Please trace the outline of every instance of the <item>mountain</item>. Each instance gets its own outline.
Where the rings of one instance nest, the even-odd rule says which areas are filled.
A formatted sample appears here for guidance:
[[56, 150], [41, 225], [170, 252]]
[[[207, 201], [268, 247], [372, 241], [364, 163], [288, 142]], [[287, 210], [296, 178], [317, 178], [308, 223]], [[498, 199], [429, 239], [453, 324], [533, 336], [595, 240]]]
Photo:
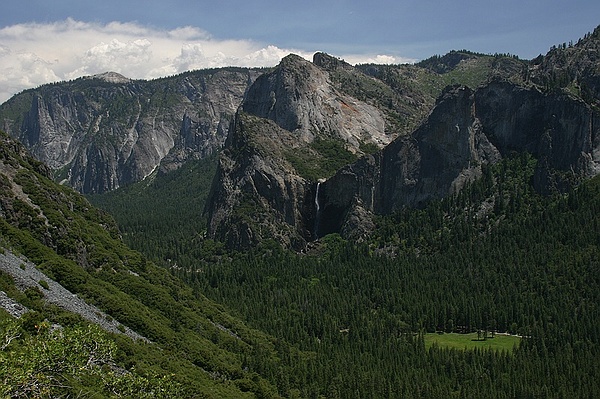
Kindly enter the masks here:
[[[236, 116], [222, 154], [213, 186], [212, 200], [208, 203], [209, 235], [234, 247], [249, 247], [267, 238], [274, 238], [285, 246], [300, 249], [308, 242], [329, 233], [343, 233], [343, 237], [362, 236], [369, 231], [373, 214], [385, 215], [406, 207], [423, 207], [428, 201], [457, 193], [466, 183], [480, 177], [482, 165], [495, 163], [514, 152], [528, 152], [540, 160], [534, 179], [539, 192], [565, 191], [585, 179], [600, 173], [600, 152], [598, 98], [581, 93], [594, 93], [593, 83], [599, 76], [595, 59], [598, 46], [597, 31], [558, 56], [555, 49], [544, 59], [537, 59], [527, 64], [508, 56], [483, 57], [467, 53], [456, 53], [424, 62], [421, 67], [447, 74], [466, 68], [462, 79], [481, 69], [481, 58], [494, 66], [478, 86], [450, 85], [441, 93], [427, 117], [410, 133], [391, 123], [402, 109], [382, 106], [380, 95], [368, 95], [361, 88], [370, 85], [380, 87], [372, 92], [381, 93], [386, 82], [375, 78], [377, 67], [363, 68], [369, 75], [340, 61], [319, 53], [312, 64], [293, 56], [287, 57], [274, 71], [260, 77], [250, 88]], [[334, 174], [319, 167], [322, 161], [317, 144], [329, 141], [339, 147], [325, 158], [336, 164]], [[562, 76], [556, 70], [571, 71], [570, 80], [556, 80], [542, 76]], [[552, 61], [556, 57], [566, 60], [562, 64]], [[395, 96], [405, 93], [396, 86]], [[345, 157], [346, 151], [359, 158]], [[352, 80], [360, 83], [349, 85]]]
[[372, 215], [387, 214], [407, 206], [422, 207], [427, 201], [456, 193], [465, 183], [480, 176], [482, 164], [494, 163], [513, 152], [528, 151], [542, 160], [534, 177], [540, 193], [564, 190], [597, 173], [598, 29], [575, 44], [556, 46], [547, 54], [528, 62], [509, 55], [483, 55], [464, 50], [433, 57], [414, 65], [352, 65], [324, 53], [315, 54], [311, 63], [295, 55], [286, 56], [277, 67], [267, 70], [228, 68], [193, 72], [154, 81], [133, 81], [112, 73], [45, 86], [19, 94], [0, 107], [1, 125], [54, 171], [54, 177], [85, 193], [102, 193], [143, 180], [155, 171], [166, 174], [187, 162], [221, 151], [206, 210], [208, 236], [226, 243], [231, 248], [247, 248], [271, 237], [287, 247], [300, 250], [315, 239], [333, 231], [361, 237], [370, 230]]
[[[11, 397], [54, 397], [86, 395], [102, 398], [116, 397], [162, 397], [166, 398], [189, 397], [238, 398], [260, 396], [277, 396], [271, 377], [260, 375], [264, 363], [279, 369], [279, 359], [271, 337], [251, 328], [229, 314], [221, 307], [125, 245], [112, 218], [92, 205], [80, 194], [51, 180], [49, 168], [31, 156], [22, 145], [0, 131], [0, 293], [0, 306], [8, 311], [0, 310], [0, 335], [3, 344], [0, 350], [0, 392]], [[261, 366], [254, 362], [256, 350], [261, 352]], [[289, 346], [286, 353], [300, 353]]]
[[344, 168], [322, 184], [319, 199], [321, 216], [319, 235], [335, 232], [345, 232], [345, 237], [354, 234], [353, 227], [362, 223], [355, 220], [356, 214], [389, 214], [405, 207], [422, 207], [429, 201], [456, 194], [467, 183], [481, 176], [483, 165], [497, 162], [515, 152], [528, 152], [540, 160], [532, 182], [538, 191], [548, 193], [566, 191], [584, 180], [600, 173], [600, 112], [579, 99], [562, 93], [545, 94], [534, 88], [528, 89], [505, 82], [492, 82], [475, 90], [460, 86], [451, 88], [441, 97], [426, 122], [411, 135], [396, 140], [379, 153], [362, 159]]
[[[55, 179], [69, 185], [82, 193], [104, 193], [142, 180], [153, 172], [166, 173], [177, 168], [190, 159], [201, 159], [221, 149], [227, 136], [230, 122], [251, 83], [266, 70], [239, 68], [221, 68], [186, 73], [152, 81], [132, 80], [113, 72], [43, 86], [22, 92], [0, 106], [0, 127], [25, 145], [31, 153], [51, 168]], [[311, 135], [306, 119], [321, 115], [314, 110], [321, 106], [333, 106], [329, 113], [323, 113], [319, 122], [311, 122], [314, 129], [326, 130], [340, 124], [341, 118], [352, 117], [352, 103], [340, 108], [333, 96], [340, 92], [346, 100], [359, 100], [364, 111], [375, 117], [353, 132], [345, 132], [353, 136], [351, 148], [357, 148], [362, 140], [366, 146], [356, 154], [373, 151], [378, 147], [368, 147], [371, 138], [364, 139], [365, 131], [380, 131], [376, 146], [382, 146], [398, 135], [407, 134], [414, 130], [430, 110], [443, 87], [457, 81], [474, 87], [492, 75], [514, 75], [525, 63], [514, 58], [476, 55], [462, 51], [451, 53], [465, 58], [462, 62], [448, 61], [446, 57], [432, 57], [441, 65], [449, 64], [442, 73], [427, 63], [420, 65], [364, 65], [353, 67], [341, 60], [323, 53], [315, 54], [313, 68], [305, 71], [314, 87], [329, 88], [316, 96], [311, 107], [297, 113], [298, 121], [277, 119], [285, 128], [296, 129], [288, 123], [305, 123], [305, 138]], [[254, 107], [270, 107], [270, 98], [263, 99], [263, 104], [252, 104], [253, 93], [246, 104], [252, 114]], [[271, 112], [282, 112], [285, 88], [276, 93], [280, 101]], [[325, 75], [328, 80], [328, 85], [321, 85]], [[261, 85], [274, 83], [263, 79]]]
[[143, 179], [157, 170], [167, 172], [177, 168], [188, 159], [201, 159], [221, 149], [227, 135], [228, 126], [250, 83], [261, 73], [257, 69], [223, 68], [184, 73], [176, 76], [152, 81], [132, 80], [111, 72], [61, 83], [41, 86], [37, 89], [26, 90], [0, 106], [0, 128], [23, 143], [34, 156], [49, 166], [55, 173], [56, 177], [82, 193], [102, 193]]
[[[593, 58], [598, 35], [594, 32], [575, 45], [555, 48], [546, 56], [564, 60], [556, 63], [545, 56], [528, 62], [504, 55], [489, 56], [459, 51], [409, 66], [353, 65], [319, 52], [311, 63], [293, 55], [255, 79], [230, 122], [228, 137], [218, 157], [186, 160], [178, 169], [88, 198], [111, 209], [120, 226], [70, 188], [51, 181], [53, 169], [36, 160], [15, 140], [0, 134], [0, 291], [0, 303], [20, 319], [0, 311], [0, 391], [4, 397], [21, 395], [39, 373], [55, 383], [45, 396], [134, 397], [237, 397], [425, 398], [592, 397], [600, 390], [600, 251], [600, 177], [598, 173], [598, 99], [594, 94]], [[81, 300], [99, 310], [95, 316], [115, 325], [118, 333], [101, 331], [79, 311], [69, 311], [63, 303], [76, 304]], [[120, 334], [127, 327], [151, 342]], [[144, 251], [144, 256], [128, 248], [120, 237]], [[58, 306], [47, 300], [54, 294], [65, 296]], [[207, 201], [207, 231], [200, 212]], [[125, 82], [124, 78], [110, 74], [103, 78]], [[510, 341], [500, 349], [492, 349], [505, 338]], [[101, 354], [102, 364], [89, 358]]]
[[[312, 63], [293, 55], [286, 57], [274, 70], [259, 77], [250, 88], [236, 115], [220, 159], [211, 197], [207, 205], [209, 223], [208, 234], [232, 247], [248, 247], [268, 238], [274, 238], [288, 248], [302, 249], [307, 243], [320, 235], [321, 212], [317, 208], [317, 188], [319, 183], [333, 176], [336, 171], [360, 158], [381, 151], [395, 139], [406, 136], [419, 122], [433, 100], [434, 89], [423, 86], [423, 81], [440, 83], [445, 77], [419, 67], [405, 66], [398, 67], [366, 66], [361, 69], [353, 67], [341, 60], [322, 53], [316, 53]], [[456, 79], [471, 80], [473, 70], [482, 68], [479, 63], [472, 63], [456, 74]], [[485, 71], [492, 75], [493, 70], [485, 66]], [[481, 57], [487, 61], [494, 57]]]
[[306, 215], [312, 207], [311, 185], [310, 178], [324, 178], [349, 161], [363, 154], [366, 148], [381, 148], [390, 142], [394, 136], [391, 132], [385, 132], [384, 114], [375, 107], [345, 94], [334, 87], [329, 80], [327, 72], [298, 56], [289, 55], [271, 72], [261, 75], [250, 88], [234, 119], [220, 159], [213, 192], [209, 204], [209, 233], [233, 245], [252, 246], [267, 238], [275, 237], [289, 247], [300, 248], [311, 236], [311, 227]]

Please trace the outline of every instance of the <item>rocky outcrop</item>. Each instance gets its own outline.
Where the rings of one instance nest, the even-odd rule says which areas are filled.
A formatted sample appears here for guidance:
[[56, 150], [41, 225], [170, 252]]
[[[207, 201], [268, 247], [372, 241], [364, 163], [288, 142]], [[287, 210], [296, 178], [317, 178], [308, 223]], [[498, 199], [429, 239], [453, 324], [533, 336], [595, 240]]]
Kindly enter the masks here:
[[291, 55], [284, 58], [274, 72], [260, 76], [250, 88], [241, 108], [244, 112], [273, 121], [282, 128], [295, 134], [302, 142], [309, 143], [319, 136], [326, 136], [344, 141], [352, 152], [360, 152], [361, 143], [373, 143], [381, 148], [391, 142], [393, 136], [386, 134], [383, 115], [379, 109], [342, 93], [334, 88], [326, 71], [296, 55]]
[[[226, 242], [231, 247], [249, 247], [267, 238], [274, 238], [286, 247], [299, 249], [314, 237], [314, 226], [317, 215], [314, 206], [316, 180], [303, 175], [298, 168], [309, 167], [325, 157], [312, 146], [318, 139], [340, 144], [341, 148], [350, 153], [361, 154], [365, 144], [381, 148], [392, 139], [386, 132], [384, 119], [378, 109], [340, 92], [333, 87], [326, 71], [295, 55], [289, 55], [271, 72], [260, 76], [250, 88], [229, 130], [229, 136], [219, 159], [219, 167], [214, 180], [211, 198], [207, 206], [210, 236]], [[299, 153], [304, 156], [299, 162]]]
[[496, 162], [514, 152], [527, 151], [539, 159], [534, 185], [541, 192], [563, 190], [584, 179], [600, 173], [600, 113], [580, 99], [561, 93], [543, 93], [533, 88], [525, 88], [506, 82], [493, 82], [475, 91], [462, 86], [450, 88], [443, 94], [426, 122], [409, 137], [400, 137], [378, 154], [364, 158], [344, 168], [321, 185], [320, 198], [323, 216], [320, 225], [319, 236], [333, 232], [352, 232], [348, 225], [357, 225], [356, 215], [362, 215], [362, 224], [369, 223], [369, 214], [388, 214], [404, 207], [421, 207], [431, 200], [451, 195], [459, 190], [468, 182], [479, 177], [483, 164]]
[[228, 126], [248, 87], [260, 72], [236, 67], [216, 70], [196, 71], [169, 78], [152, 81], [134, 81], [114, 73], [107, 73], [60, 84], [49, 85], [17, 95], [0, 107], [0, 125], [7, 133], [23, 142], [33, 155], [56, 172], [57, 177], [83, 193], [99, 193], [111, 190], [143, 179], [158, 169], [165, 172], [175, 169], [188, 159], [200, 159], [221, 149], [227, 135]]
[[[84, 319], [99, 326], [109, 332], [116, 334], [124, 334], [134, 339], [149, 342], [149, 340], [106, 314], [96, 307], [87, 303], [77, 295], [71, 292], [36, 268], [35, 264], [23, 257], [19, 257], [4, 248], [0, 256], [0, 270], [10, 276], [19, 290], [24, 291], [29, 288], [35, 289], [42, 294], [46, 302], [57, 306], [68, 311], [79, 315]], [[20, 317], [29, 310], [19, 303], [13, 300], [0, 290], [0, 308], [3, 308], [14, 317]]]
[[544, 56], [539, 56], [531, 62], [528, 72], [528, 79], [541, 87], [552, 90], [563, 89], [576, 93], [587, 102], [600, 105], [600, 25], [592, 32], [587, 34], [575, 44], [571, 43], [555, 46]]
[[219, 166], [214, 180], [212, 193], [207, 208], [209, 215], [209, 234], [224, 242], [231, 248], [246, 248], [254, 246], [266, 239], [275, 239], [286, 247], [300, 249], [311, 236], [310, 226], [305, 215], [311, 208], [307, 195], [309, 183], [299, 175], [285, 157], [282, 150], [298, 140], [293, 134], [279, 127], [273, 122], [242, 112], [238, 112], [232, 125], [232, 130], [224, 149], [219, 158]]

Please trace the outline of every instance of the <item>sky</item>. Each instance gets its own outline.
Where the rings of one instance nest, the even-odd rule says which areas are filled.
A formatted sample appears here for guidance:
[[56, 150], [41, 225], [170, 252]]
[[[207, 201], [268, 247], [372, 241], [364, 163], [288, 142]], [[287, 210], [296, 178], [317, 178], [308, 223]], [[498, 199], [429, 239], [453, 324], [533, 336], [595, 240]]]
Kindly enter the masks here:
[[170, 1], [140, 0], [2, 0], [0, 7], [0, 104], [22, 90], [48, 83], [111, 71], [136, 79], [150, 79], [177, 74], [188, 70], [225, 66], [274, 66], [287, 54], [294, 53], [311, 60], [315, 51], [323, 51], [352, 63], [408, 63], [462, 49], [485, 53], [511, 53], [527, 60], [546, 53], [551, 46], [578, 40], [600, 24], [600, 1], [596, 0], [371, 0], [278, 0], [174, 0]]

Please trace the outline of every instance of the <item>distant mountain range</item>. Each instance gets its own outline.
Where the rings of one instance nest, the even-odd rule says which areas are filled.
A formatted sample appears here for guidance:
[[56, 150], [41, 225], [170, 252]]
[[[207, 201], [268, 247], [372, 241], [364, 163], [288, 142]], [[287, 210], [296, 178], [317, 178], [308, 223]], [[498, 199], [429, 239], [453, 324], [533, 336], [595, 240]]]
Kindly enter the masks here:
[[[600, 27], [573, 45], [554, 47], [548, 54], [527, 62], [511, 56], [456, 51], [412, 65], [352, 65], [321, 52], [311, 62], [292, 54], [270, 69], [226, 68], [191, 72], [153, 81], [134, 81], [113, 72], [27, 90], [0, 106], [0, 145], [0, 309], [0, 391], [8, 397], [163, 397], [167, 398], [392, 397], [592, 397], [599, 388], [599, 239], [600, 147]], [[472, 349], [426, 345], [427, 337], [466, 333], [511, 333], [519, 346], [501, 351], [484, 348], [485, 341], [471, 339]], [[92, 205], [81, 193], [113, 210], [114, 217]]]
[[486, 55], [458, 50], [411, 65], [350, 65], [328, 54], [316, 53], [312, 63], [290, 54], [275, 68], [265, 70], [233, 68], [197, 71], [153, 81], [136, 81], [111, 73], [44, 86], [21, 93], [0, 106], [0, 127], [27, 146], [31, 153], [54, 171], [54, 177], [83, 193], [103, 193], [144, 179], [155, 173], [167, 173], [191, 159], [199, 159], [220, 151], [219, 165], [207, 209], [209, 235], [236, 247], [250, 246], [271, 237], [288, 247], [302, 249], [307, 243], [327, 233], [340, 232], [345, 236], [359, 236], [368, 230], [371, 214], [386, 214], [406, 206], [421, 206], [430, 200], [457, 192], [464, 184], [480, 176], [483, 164], [494, 163], [513, 152], [526, 151], [542, 160], [534, 178], [537, 189], [543, 192], [564, 190], [600, 172], [599, 106], [600, 96], [599, 28], [574, 45], [554, 47], [548, 54], [527, 62], [508, 55]]

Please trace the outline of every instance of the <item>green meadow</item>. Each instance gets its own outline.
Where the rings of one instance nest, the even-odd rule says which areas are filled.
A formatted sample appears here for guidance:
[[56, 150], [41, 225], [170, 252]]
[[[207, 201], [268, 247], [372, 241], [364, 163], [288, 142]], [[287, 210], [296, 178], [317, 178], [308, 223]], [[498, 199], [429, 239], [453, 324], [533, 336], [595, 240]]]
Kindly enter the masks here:
[[429, 333], [424, 336], [425, 345], [427, 349], [435, 344], [442, 348], [469, 349], [489, 349], [503, 351], [501, 350], [511, 351], [515, 347], [519, 345], [521, 338], [517, 336], [496, 334], [493, 338], [489, 336], [485, 340], [482, 338], [478, 338], [477, 333], [462, 334], [454, 333], [446, 333], [442, 334], [434, 333]]

